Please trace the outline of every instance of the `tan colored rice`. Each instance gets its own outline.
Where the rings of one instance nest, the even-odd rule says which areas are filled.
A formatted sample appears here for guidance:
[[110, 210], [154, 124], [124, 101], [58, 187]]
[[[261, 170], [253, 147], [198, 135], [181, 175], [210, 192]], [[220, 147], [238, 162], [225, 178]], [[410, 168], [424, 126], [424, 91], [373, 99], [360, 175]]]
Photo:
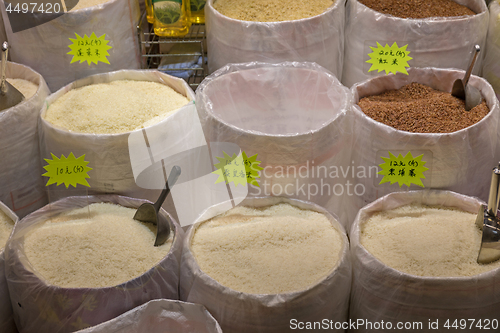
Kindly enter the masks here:
[[115, 286], [130, 280], [143, 274], [159, 262], [168, 253], [172, 243], [172, 235], [163, 246], [154, 247], [155, 230], [153, 225], [139, 222], [133, 219], [136, 209], [129, 208], [107, 203], [95, 203], [84, 208], [76, 209], [60, 215], [44, 224], [27, 235], [24, 243], [26, 256], [41, 277], [53, 285], [70, 288], [97, 288]]
[[162, 120], [189, 102], [188, 98], [178, 93], [166, 85], [154, 82], [144, 81], [120, 80], [107, 83], [90, 85], [69, 91], [49, 106], [44, 116], [44, 120], [73, 132], [99, 134], [110, 134], [123, 133], [151, 125]]
[[9, 217], [2, 211], [0, 209], [0, 253], [5, 246], [5, 245], [9, 237], [14, 226], [14, 221]]
[[476, 215], [455, 209], [411, 205], [407, 205], [391, 210], [380, 212], [375, 214], [362, 224], [360, 242], [371, 254], [388, 266], [406, 273], [419, 276], [446, 277], [473, 276], [488, 271], [500, 266], [500, 261], [487, 265], [481, 265], [476, 262], [481, 242], [481, 232], [475, 224]]
[[333, 5], [334, 0], [314, 0], [310, 1], [304, 0], [291, 1], [281, 0], [216, 0], [212, 6], [223, 15], [239, 20], [262, 22], [277, 22], [282, 21], [295, 20], [312, 17], [321, 14], [329, 7]]
[[30, 81], [22, 79], [16, 78], [7, 78], [7, 81], [24, 95], [25, 99], [29, 99], [35, 94], [38, 89], [38, 85], [35, 84]]
[[275, 294], [303, 290], [319, 282], [330, 274], [339, 261], [343, 244], [341, 234], [332, 225], [325, 215], [314, 211], [302, 210], [288, 204], [279, 204], [263, 209], [255, 209], [243, 207], [237, 207], [200, 225], [192, 238], [192, 250], [201, 270], [225, 286], [238, 291], [257, 294]]

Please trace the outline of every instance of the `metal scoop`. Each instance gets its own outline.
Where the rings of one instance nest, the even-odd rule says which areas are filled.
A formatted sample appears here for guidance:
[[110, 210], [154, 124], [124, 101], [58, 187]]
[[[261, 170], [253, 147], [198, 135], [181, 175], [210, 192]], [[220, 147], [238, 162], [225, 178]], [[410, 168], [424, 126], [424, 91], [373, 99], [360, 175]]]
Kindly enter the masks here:
[[8, 82], [6, 80], [6, 68], [8, 49], [8, 43], [4, 42], [2, 45], [2, 55], [1, 62], [2, 70], [1, 74], [0, 91], [0, 111], [7, 109], [16, 105], [20, 103], [24, 100], [24, 95], [20, 92]]
[[499, 203], [500, 194], [500, 162], [499, 165], [493, 169], [489, 195], [487, 207], [481, 204], [476, 221], [476, 225], [482, 230], [482, 240], [477, 262], [480, 264], [487, 264], [500, 259], [500, 223], [497, 212]]
[[457, 79], [454, 83], [452, 89], [451, 95], [466, 101], [465, 102], [465, 110], [469, 111], [473, 108], [481, 103], [482, 97], [480, 91], [476, 88], [471, 85], [467, 85], [476, 60], [477, 56], [480, 51], [480, 46], [476, 44], [474, 47], [472, 59], [466, 72], [463, 79]]
[[158, 219], [158, 213], [161, 206], [168, 195], [170, 191], [170, 187], [174, 185], [178, 178], [181, 172], [181, 168], [178, 166], [174, 166], [171, 170], [164, 188], [156, 202], [153, 204], [149, 203], [145, 203], [140, 206], [134, 215], [134, 219], [143, 222], [152, 223], [157, 226], [156, 241], [155, 239], [154, 247], [159, 246], [163, 244], [168, 239], [170, 232], [170, 227], [169, 222], [165, 219]]

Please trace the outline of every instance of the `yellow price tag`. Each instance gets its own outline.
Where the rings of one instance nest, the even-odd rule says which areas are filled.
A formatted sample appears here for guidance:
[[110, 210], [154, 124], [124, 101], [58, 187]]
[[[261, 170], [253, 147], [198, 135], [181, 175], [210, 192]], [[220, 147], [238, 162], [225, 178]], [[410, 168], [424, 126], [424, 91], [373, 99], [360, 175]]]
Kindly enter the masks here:
[[44, 159], [49, 164], [43, 167], [47, 172], [41, 176], [50, 177], [46, 185], [47, 186], [56, 183], [57, 186], [64, 183], [67, 189], [71, 184], [74, 188], [79, 184], [89, 187], [90, 186], [85, 178], [90, 178], [87, 173], [91, 168], [86, 165], [90, 162], [84, 161], [85, 154], [75, 159], [74, 153], [71, 153], [67, 158], [63, 155], [59, 158], [51, 153], [52, 159]]
[[410, 51], [406, 50], [408, 45], [405, 45], [399, 48], [395, 41], [391, 47], [387, 44], [383, 46], [377, 42], [377, 47], [370, 47], [373, 52], [367, 55], [371, 58], [365, 62], [372, 64], [368, 72], [378, 70], [378, 72], [385, 71], [387, 74], [400, 72], [408, 75], [406, 68], [410, 67], [409, 66], [408, 61], [412, 59], [409, 55]]
[[424, 172], [429, 169], [423, 165], [427, 163], [422, 160], [423, 154], [416, 157], [412, 156], [411, 152], [409, 152], [403, 157], [401, 153], [397, 157], [390, 152], [389, 152], [389, 158], [381, 157], [385, 162], [379, 165], [382, 170], [377, 173], [384, 176], [379, 185], [388, 182], [392, 184], [397, 182], [401, 188], [403, 184], [409, 186], [413, 184], [423, 187], [422, 179], [425, 179]]
[[237, 156], [234, 153], [232, 157], [223, 151], [225, 157], [217, 157], [219, 163], [214, 166], [218, 169], [212, 173], [216, 174], [219, 176], [215, 184], [226, 181], [226, 183], [233, 182], [236, 186], [240, 184], [244, 185], [248, 183], [260, 187], [260, 186], [256, 179], [260, 177], [258, 171], [264, 169], [259, 166], [260, 161], [257, 161], [257, 154], [250, 157], [247, 156], [245, 152]]
[[94, 32], [90, 36], [90, 37], [85, 34], [83, 38], [75, 33], [76, 37], [75, 39], [69, 38], [72, 43], [68, 47], [72, 50], [66, 54], [73, 55], [73, 57], [70, 63], [73, 63], [78, 61], [82, 62], [87, 61], [89, 66], [93, 63], [98, 64], [99, 61], [105, 63], [110, 64], [107, 58], [109, 55], [108, 50], [112, 48], [111, 46], [107, 45], [110, 40], [105, 40], [105, 34], [99, 37], [96, 36]]

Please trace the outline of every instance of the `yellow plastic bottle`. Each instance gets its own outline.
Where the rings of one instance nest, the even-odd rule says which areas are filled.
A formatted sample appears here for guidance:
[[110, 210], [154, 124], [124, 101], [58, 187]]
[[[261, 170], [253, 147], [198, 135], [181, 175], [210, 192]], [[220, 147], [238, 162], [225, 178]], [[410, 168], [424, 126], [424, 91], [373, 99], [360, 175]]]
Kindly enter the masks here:
[[154, 23], [154, 31], [156, 35], [164, 37], [179, 37], [187, 34], [191, 25], [190, 16], [190, 0], [152, 0], [153, 5]]
[[145, 0], [146, 12], [146, 17], [148, 22], [152, 24], [154, 23], [154, 16], [153, 11], [152, 0]]
[[196, 23], [201, 24], [205, 23], [204, 7], [205, 7], [206, 0], [190, 0], [191, 16], [191, 23]]

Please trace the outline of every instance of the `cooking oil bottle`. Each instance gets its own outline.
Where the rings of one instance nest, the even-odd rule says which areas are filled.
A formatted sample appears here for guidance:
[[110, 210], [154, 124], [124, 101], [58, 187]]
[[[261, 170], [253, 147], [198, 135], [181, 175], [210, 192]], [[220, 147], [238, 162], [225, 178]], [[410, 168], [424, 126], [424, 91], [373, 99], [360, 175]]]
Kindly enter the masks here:
[[164, 37], [176, 37], [183, 36], [187, 34], [191, 25], [190, 16], [190, 0], [152, 0], [153, 5], [154, 23], [154, 31], [156, 35]]
[[204, 7], [205, 7], [206, 0], [190, 0], [191, 16], [191, 23], [197, 23], [201, 24], [205, 23]]
[[145, 0], [146, 12], [146, 17], [148, 22], [152, 24], [154, 23], [153, 9], [152, 4], [152, 0]]

